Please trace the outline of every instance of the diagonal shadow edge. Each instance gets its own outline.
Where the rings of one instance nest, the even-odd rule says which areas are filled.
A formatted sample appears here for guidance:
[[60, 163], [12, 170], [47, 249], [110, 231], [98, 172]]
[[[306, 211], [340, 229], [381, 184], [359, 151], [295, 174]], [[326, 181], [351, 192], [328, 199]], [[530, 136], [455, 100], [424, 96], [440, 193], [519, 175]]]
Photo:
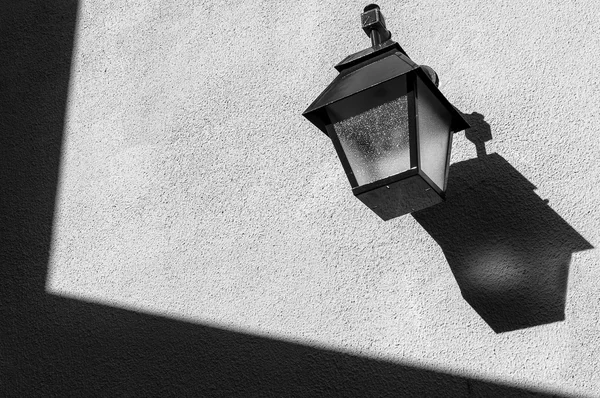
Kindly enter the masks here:
[[293, 396], [303, 397], [326, 396], [437, 397], [441, 396], [532, 397], [566, 396], [553, 392], [515, 387], [482, 379], [472, 378], [406, 364], [374, 359], [295, 343], [160, 317], [48, 294], [42, 304], [30, 309], [29, 317], [20, 318], [15, 326], [18, 334], [10, 336], [20, 344], [12, 344], [7, 352], [10, 371], [5, 376], [5, 392], [16, 391], [26, 396], [42, 391], [49, 395], [108, 396]]
[[7, 1], [0, 5], [0, 50], [5, 60], [0, 66], [2, 87], [0, 129], [0, 183], [3, 189], [0, 204], [0, 279], [1, 317], [0, 363], [2, 396], [178, 396], [182, 395], [229, 396], [283, 395], [288, 396], [437, 396], [448, 393], [458, 396], [551, 396], [551, 393], [538, 392], [425, 369], [355, 356], [173, 320], [46, 294], [45, 287], [54, 213], [78, 1], [60, 0], [49, 2], [39, 0], [26, 2]]

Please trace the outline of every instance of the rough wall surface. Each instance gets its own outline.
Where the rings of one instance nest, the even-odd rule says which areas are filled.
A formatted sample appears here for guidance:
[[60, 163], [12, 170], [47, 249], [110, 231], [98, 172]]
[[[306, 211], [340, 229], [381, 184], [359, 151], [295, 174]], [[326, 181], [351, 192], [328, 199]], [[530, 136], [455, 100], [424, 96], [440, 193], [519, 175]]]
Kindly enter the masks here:
[[[599, 6], [593, 1], [384, 1], [379, 2], [393, 36], [416, 62], [432, 66], [440, 77], [440, 89], [475, 127], [454, 137], [448, 202], [430, 210], [384, 222], [354, 197], [330, 141], [300, 114], [336, 75], [333, 64], [370, 44], [358, 23], [364, 2], [350, 1], [285, 3], [257, 1], [216, 2], [86, 1], [79, 3], [73, 42], [69, 79], [60, 150], [56, 190], [49, 254], [37, 256], [35, 279], [44, 276], [39, 293], [15, 298], [12, 327], [15, 351], [7, 349], [13, 392], [120, 391], [127, 395], [272, 395], [477, 396], [542, 394], [600, 397], [600, 256], [595, 248], [600, 244], [600, 163]], [[8, 231], [21, 244], [50, 222], [41, 216]], [[40, 61], [30, 68], [37, 82], [61, 78], [44, 72], [48, 64]], [[20, 253], [3, 256], [23, 271], [33, 259]], [[18, 127], [22, 137], [34, 136], [43, 147], [38, 123]], [[7, 213], [21, 204], [4, 207], [6, 221], [22, 216]], [[22, 189], [14, 197], [31, 198]], [[33, 200], [22, 209], [38, 208]], [[56, 37], [40, 35], [41, 43]]]

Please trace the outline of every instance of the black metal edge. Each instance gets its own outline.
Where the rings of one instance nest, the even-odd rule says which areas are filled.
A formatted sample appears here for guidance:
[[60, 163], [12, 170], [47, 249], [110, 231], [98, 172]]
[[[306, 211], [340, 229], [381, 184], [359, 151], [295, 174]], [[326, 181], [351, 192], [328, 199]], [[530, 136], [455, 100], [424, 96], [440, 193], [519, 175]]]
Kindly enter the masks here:
[[[306, 118], [318, 128], [326, 134], [327, 134], [325, 126], [326, 124], [331, 123], [323, 109], [330, 104], [344, 99], [369, 89], [377, 85], [383, 84], [397, 78], [408, 74], [415, 70], [418, 66], [409, 58], [397, 52], [390, 54], [386, 53], [376, 59], [372, 60], [372, 62], [376, 62], [381, 59], [391, 56], [397, 55], [401, 59], [413, 68], [405, 73], [399, 74], [388, 79], [371, 86], [366, 87], [346, 97], [340, 98], [336, 100], [315, 106], [320, 100], [337, 81], [342, 75], [341, 73], [330, 83], [302, 114]], [[353, 71], [344, 70], [345, 73], [350, 73]]]
[[412, 168], [416, 167], [420, 169], [421, 166], [420, 161], [418, 127], [418, 110], [416, 102], [418, 100], [415, 81], [415, 76], [411, 71], [406, 75], [407, 83], [408, 108], [409, 130], [409, 142], [410, 164]]
[[415, 69], [416, 72], [424, 83], [430, 90], [445, 106], [451, 114], [452, 118], [451, 125], [451, 129], [454, 133], [459, 132], [466, 129], [471, 127], [468, 122], [464, 119], [462, 115], [449, 101], [443, 94], [435, 85], [431, 80], [424, 70], [420, 66]]
[[[342, 100], [329, 103], [325, 109], [329, 123], [334, 124], [362, 114], [384, 104], [391, 102], [408, 95], [408, 87], [406, 83], [406, 74], [402, 74], [387, 80], [382, 83], [371, 86], [363, 90], [357, 91], [350, 95], [343, 98]], [[368, 96], [373, 100], [369, 102], [369, 107], [360, 112], [351, 112], [352, 116], [340, 118], [333, 112], [331, 112], [338, 102], [355, 100], [355, 98], [365, 94], [367, 91], [380, 89], [383, 86], [394, 87], [394, 90], [389, 90], [390, 95], [385, 97], [379, 96], [376, 99], [375, 96]], [[401, 91], [398, 87], [405, 87], [406, 91]], [[359, 101], [361, 103], [365, 103], [365, 101]]]
[[[318, 104], [321, 100], [338, 81], [340, 79], [353, 72], [350, 70], [345, 70], [337, 76], [333, 80], [317, 97], [307, 108], [302, 114], [304, 116], [316, 111], [330, 104], [330, 103], [339, 101], [347, 97], [338, 98], [339, 99], [321, 104]], [[405, 75], [419, 67], [407, 57], [398, 57], [402, 60], [412, 69], [389, 78], [378, 83], [376, 85], [382, 84], [399, 76]], [[384, 53], [382, 56], [372, 60], [369, 64], [374, 63], [388, 57], [398, 54], [397, 52], [388, 54]], [[366, 87], [356, 92], [361, 92], [374, 86], [374, 85]], [[356, 94], [354, 93], [350, 95]]]
[[445, 200], [445, 192], [432, 181], [432, 180], [423, 170], [419, 169], [418, 174], [440, 197]]
[[398, 54], [398, 50], [395, 48], [378, 54], [361, 61], [361, 62], [351, 65], [340, 70], [340, 74], [344, 74], [345, 75], [350, 74], [355, 71], [368, 66], [381, 60], [388, 57]]
[[454, 131], [450, 130], [452, 131], [449, 132], [448, 145], [445, 168], [444, 175], [444, 185], [441, 190], [445, 193], [447, 189], [447, 185], [449, 176], [449, 171], [451, 159], [452, 146], [453, 140]]
[[[401, 78], [412, 72], [412, 71], [406, 72], [408, 73], [398, 75], [369, 87], [366, 87], [347, 96], [331, 102], [325, 104], [317, 108], [313, 109], [307, 109], [302, 115], [327, 135], [329, 135], [326, 128], [326, 124], [332, 124], [332, 121], [328, 114], [326, 110], [328, 106], [334, 103], [351, 97], [362, 93], [367, 90], [371, 89], [382, 84], [388, 83], [393, 80]], [[395, 97], [397, 98], [401, 96]]]
[[413, 61], [407, 54], [402, 52], [403, 53], [396, 52], [395, 55], [397, 56], [403, 61], [410, 65], [413, 69], [413, 70], [419, 68], [420, 66]]
[[352, 191], [355, 196], [357, 196], [366, 192], [386, 186], [409, 177], [414, 176], [419, 174], [417, 168], [412, 168], [401, 173], [390, 176], [383, 179], [359, 186], [353, 187]]
[[327, 116], [325, 111], [321, 108], [314, 111], [302, 113], [302, 117], [303, 116], [320, 130], [326, 135], [329, 135], [327, 131], [326, 127], [330, 122]]
[[397, 43], [397, 42], [390, 40], [386, 41], [375, 48], [371, 47], [367, 48], [355, 53], [350, 55], [345, 58], [340, 62], [333, 67], [340, 72], [344, 70], [370, 60], [372, 58], [384, 53], [391, 51], [399, 51], [404, 54], [406, 54], [402, 47]]
[[357, 187], [358, 185], [356, 178], [351, 167], [340, 142], [334, 128], [332, 124], [328, 123], [326, 126], [327, 133], [333, 143], [335, 149], [338, 155], [338, 157], [341, 163], [351, 186], [353, 188]]

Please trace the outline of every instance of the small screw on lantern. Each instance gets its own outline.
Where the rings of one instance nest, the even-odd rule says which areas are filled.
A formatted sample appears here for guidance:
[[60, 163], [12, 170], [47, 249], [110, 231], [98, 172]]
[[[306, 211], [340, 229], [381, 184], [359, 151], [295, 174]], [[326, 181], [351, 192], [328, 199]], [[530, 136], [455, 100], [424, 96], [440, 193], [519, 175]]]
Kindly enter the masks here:
[[303, 115], [331, 139], [350, 182], [354, 195], [384, 220], [389, 219], [428, 207], [443, 201], [446, 187], [453, 133], [466, 129], [470, 126], [437, 88], [438, 76], [430, 67], [417, 65], [408, 57], [400, 45], [392, 40], [379, 6], [372, 4], [367, 6], [361, 16], [362, 27], [371, 40], [371, 47], [347, 57], [335, 67], [340, 73], [308, 108]]

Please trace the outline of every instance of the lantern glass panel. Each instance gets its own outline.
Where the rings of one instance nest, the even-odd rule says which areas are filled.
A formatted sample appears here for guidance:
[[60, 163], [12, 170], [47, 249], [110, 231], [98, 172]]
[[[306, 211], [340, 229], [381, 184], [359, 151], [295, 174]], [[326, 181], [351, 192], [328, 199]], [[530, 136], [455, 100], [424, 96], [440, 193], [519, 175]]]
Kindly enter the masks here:
[[333, 124], [336, 133], [359, 186], [407, 171], [410, 167], [409, 123], [408, 110], [408, 97], [404, 95], [395, 99]]
[[450, 138], [451, 133], [450, 129], [452, 118], [451, 114], [429, 89], [418, 75], [416, 82], [417, 93], [418, 131], [421, 168], [425, 173], [441, 190], [445, 190], [445, 180]]

